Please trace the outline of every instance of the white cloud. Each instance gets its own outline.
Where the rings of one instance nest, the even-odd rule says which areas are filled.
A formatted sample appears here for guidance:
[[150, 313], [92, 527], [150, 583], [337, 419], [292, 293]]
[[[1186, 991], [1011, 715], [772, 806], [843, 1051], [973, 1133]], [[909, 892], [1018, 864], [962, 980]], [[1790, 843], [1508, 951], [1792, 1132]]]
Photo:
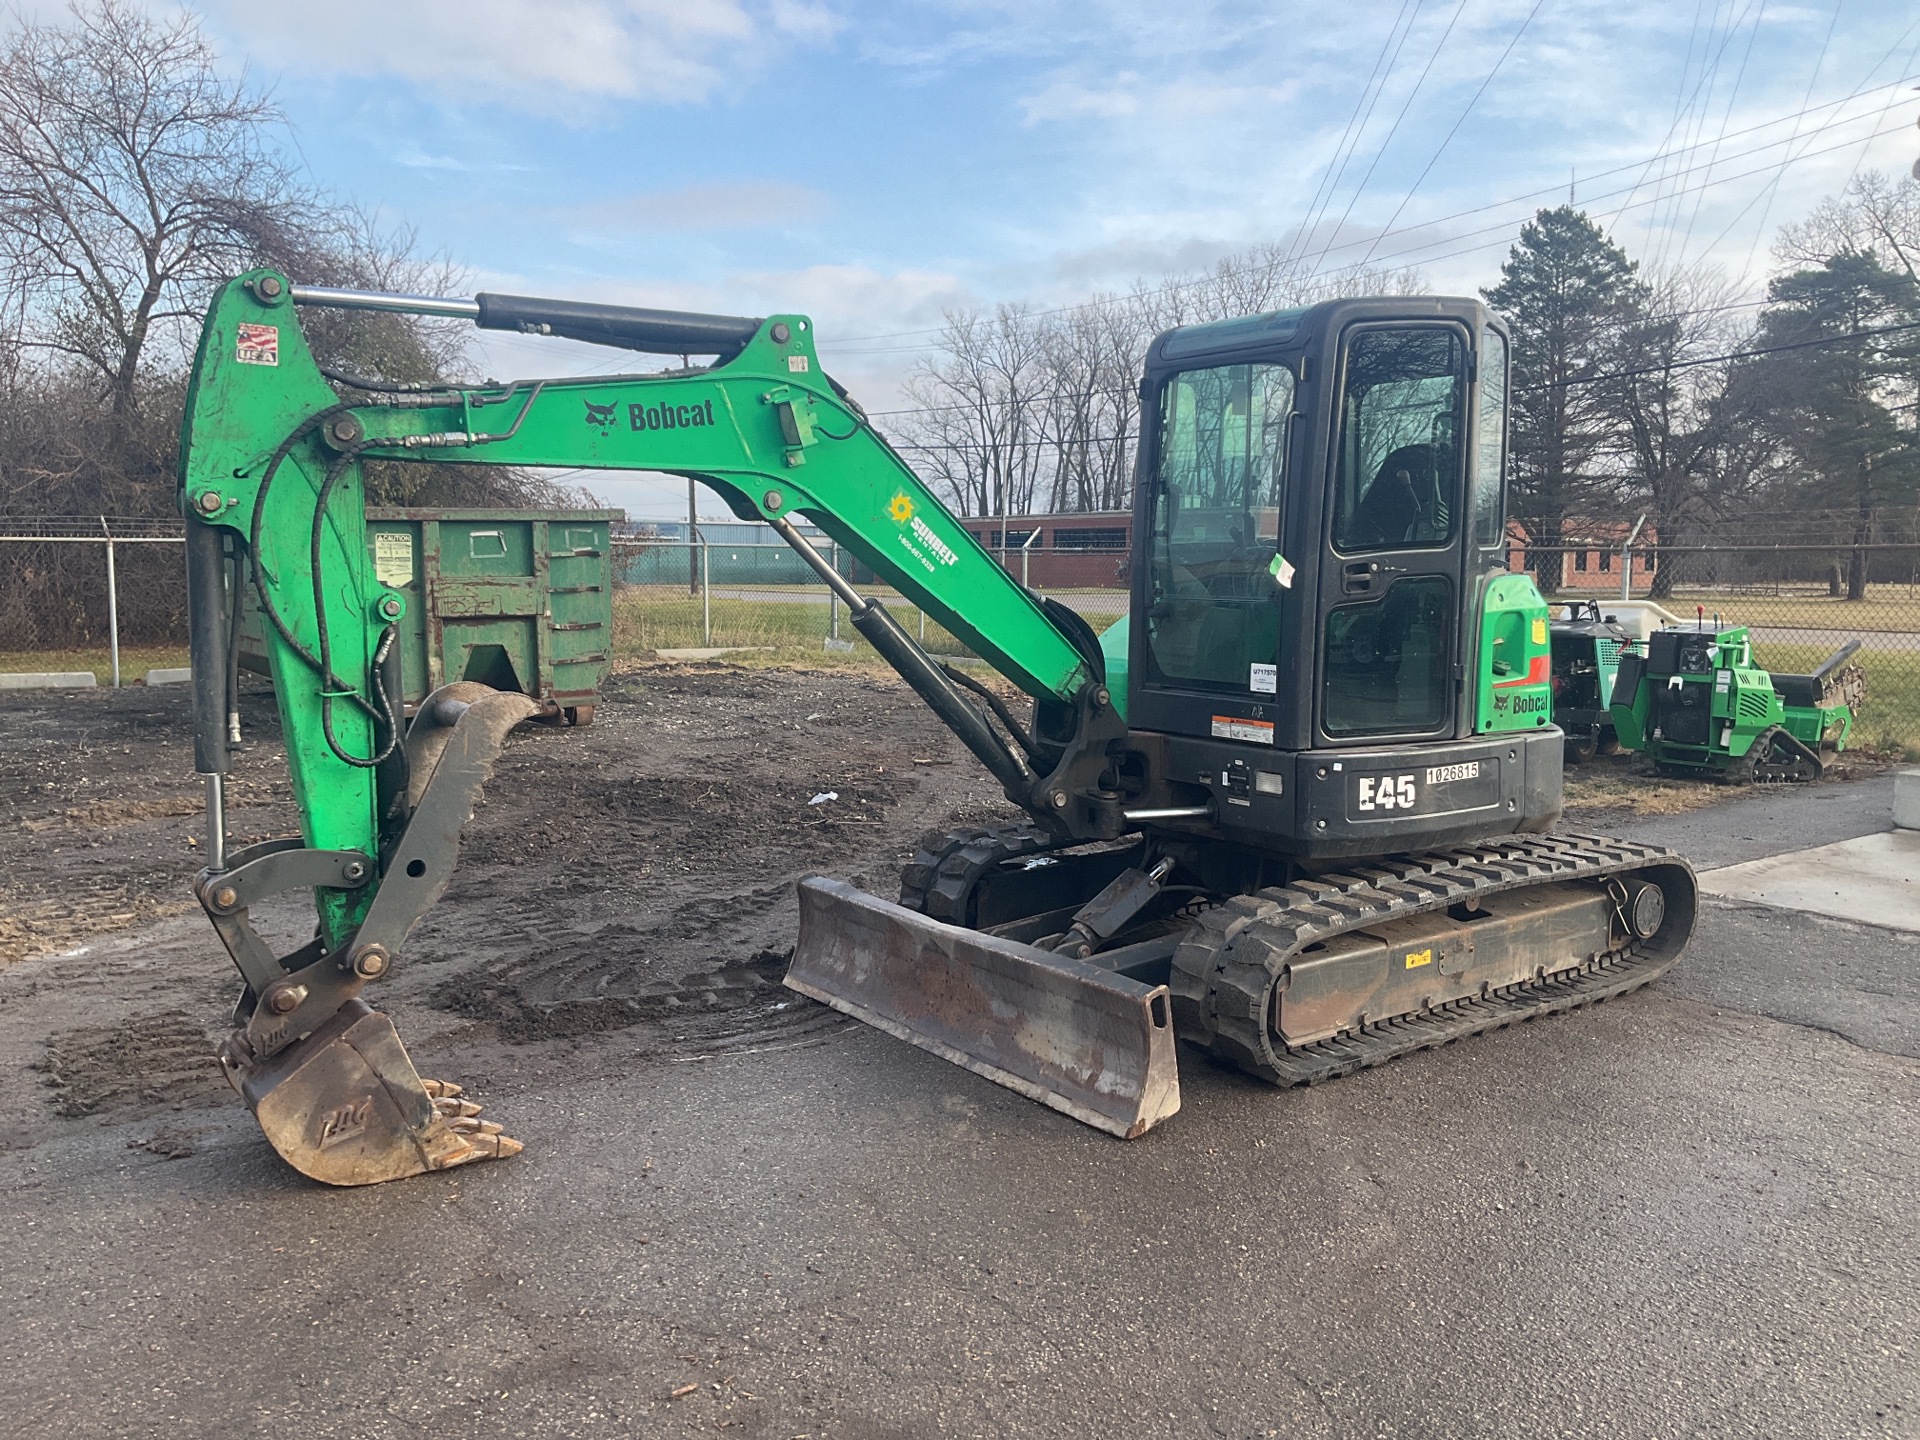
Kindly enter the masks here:
[[408, 146], [394, 157], [396, 163], [406, 168], [463, 172], [471, 168], [467, 163], [454, 157], [427, 153], [416, 146]]
[[827, 7], [799, 0], [409, 0], [400, 6], [378, 0], [341, 0], [322, 8], [300, 0], [211, 0], [210, 11], [246, 51], [287, 66], [357, 76], [387, 75], [434, 87], [456, 101], [512, 104], [529, 109], [581, 114], [589, 102], [606, 99], [671, 103], [702, 102], [760, 68], [779, 47], [826, 42], [840, 25]]

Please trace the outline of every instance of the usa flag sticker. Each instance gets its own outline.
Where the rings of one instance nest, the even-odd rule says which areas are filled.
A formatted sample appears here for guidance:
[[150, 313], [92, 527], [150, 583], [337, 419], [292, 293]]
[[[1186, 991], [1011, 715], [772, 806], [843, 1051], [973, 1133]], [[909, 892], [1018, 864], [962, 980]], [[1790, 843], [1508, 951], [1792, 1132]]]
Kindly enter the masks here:
[[279, 330], [276, 326], [241, 322], [237, 328], [236, 358], [239, 363], [273, 366], [278, 365]]

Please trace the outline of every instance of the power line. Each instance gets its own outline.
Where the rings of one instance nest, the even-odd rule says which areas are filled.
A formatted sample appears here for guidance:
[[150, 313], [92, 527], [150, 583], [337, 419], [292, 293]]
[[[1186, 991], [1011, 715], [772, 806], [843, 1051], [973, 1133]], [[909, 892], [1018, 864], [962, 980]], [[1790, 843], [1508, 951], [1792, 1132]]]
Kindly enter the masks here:
[[[1386, 230], [1367, 241], [1359, 240], [1329, 244], [1320, 254], [1359, 248], [1363, 243], [1370, 248], [1361, 263], [1374, 257], [1373, 248], [1390, 235], [1415, 233], [1458, 220], [1525, 203], [1559, 193], [1557, 184], [1409, 225], [1400, 231]], [[1908, 75], [1879, 86], [1862, 89], [1818, 105], [1804, 106], [1798, 111], [1780, 115], [1727, 134], [1721, 139], [1735, 139], [1793, 121], [1797, 122], [1809, 115], [1836, 109], [1888, 89], [1894, 89], [1917, 77]], [[1099, 297], [1070, 304], [1044, 308], [1029, 312], [1036, 317], [1107, 308], [1127, 300], [1165, 293], [1196, 281], [1198, 277], [1187, 276], [1174, 278], [1161, 285], [1132, 292], [1126, 297]], [[941, 334], [945, 327], [927, 327], [921, 329], [848, 337], [834, 345], [837, 352], [871, 354], [904, 353], [932, 348], [924, 345], [861, 350], [854, 348], [871, 342]], [[1875, 118], [1867, 114], [1831, 118], [1808, 132], [1805, 138], [1811, 139], [1832, 129]], [[1769, 141], [1722, 158], [1731, 161], [1760, 153], [1801, 139], [1797, 123], [1795, 133], [1783, 140]], [[1662, 157], [1657, 154], [1647, 162], [1634, 161], [1590, 174], [1589, 181], [1601, 180], [1609, 176], [1623, 174]], [[1455, 235], [1376, 257], [1386, 259], [1452, 243], [1462, 237]], [[1637, 183], [1631, 187], [1605, 192], [1593, 199], [1604, 200], [1623, 193], [1630, 195], [1640, 187]], [[1782, 170], [1788, 164], [1811, 157], [1813, 153], [1830, 153], [1824, 150], [1783, 157], [1780, 163]], [[1679, 147], [1668, 153], [1676, 157], [1704, 148], [1712, 141], [1699, 144]], [[1634, 205], [1631, 200], [1614, 211], [1608, 222], [1610, 228], [1614, 220]], [[1503, 221], [1473, 234], [1492, 229], [1504, 229], [1513, 222]], [[1746, 178], [1756, 170], [1725, 178], [1729, 181]], [[1683, 175], [1705, 167], [1687, 166], [1677, 173]], [[1850, 140], [1835, 148], [1843, 148], [1855, 142]], [[1770, 161], [1765, 169], [1774, 168]], [[1452, 258], [1448, 255], [1433, 258]], [[1494, 77], [1490, 71], [1488, 82]]]
[[[1791, 157], [1791, 146], [1798, 138], [1799, 126], [1796, 120], [1793, 137], [1789, 144], [1787, 154], [1783, 156], [1780, 170], [1762, 192], [1766, 198], [1752, 244], [1749, 249], [1744, 269], [1749, 272], [1760, 240], [1765, 231], [1773, 200]], [[1844, 0], [1835, 0], [1834, 10], [1809, 79], [1803, 102], [1810, 98], [1830, 45]], [[1751, 199], [1719, 239], [1724, 239], [1726, 235], [1752, 205]]]
[[[1709, 163], [1709, 175], [1725, 137], [1751, 55], [1766, 13], [1766, 0], [1758, 0], [1757, 11], [1723, 114], [1718, 134], [1713, 144], [1713, 159]], [[1685, 263], [1687, 248], [1699, 218], [1705, 190], [1696, 192], [1694, 206], [1679, 247], [1679, 259], [1681, 266]]]
[[[1506, 243], [1498, 236], [1503, 234], [1512, 222], [1503, 223], [1480, 228], [1467, 234], [1497, 234], [1495, 239], [1480, 242], [1438, 255], [1426, 256], [1421, 263], [1429, 263], [1471, 253], [1494, 244]], [[1379, 258], [1390, 259], [1400, 255], [1411, 255], [1464, 237], [1457, 236], [1389, 253]], [[1769, 165], [1702, 183], [1708, 185], [1721, 185], [1767, 172], [1772, 166]], [[1817, 151], [1807, 151], [1795, 157], [1796, 161], [1850, 148], [1856, 141], [1850, 139]], [[1633, 202], [1632, 206], [1623, 206], [1615, 212], [1616, 216], [1629, 208], [1660, 203], [1660, 196], [1648, 200]], [[1868, 138], [1880, 138], [1885, 135], [1903, 132], [1907, 128], [1901, 124], [1876, 133]], [[1621, 192], [1615, 191], [1598, 198], [1606, 198]], [[1692, 193], [1690, 188], [1682, 193]]]
[[1409, 202], [1429, 175], [1537, 15], [1546, 0], [1536, 0], [1534, 5], [1463, 109], [1411, 187], [1405, 192], [1382, 232], [1376, 236], [1358, 263], [1363, 267], [1371, 260], [1380, 240], [1395, 232], [1393, 227]]
[[1302, 264], [1310, 264], [1324, 257], [1348, 220], [1419, 93], [1464, 10], [1467, 0], [1459, 0], [1456, 9], [1429, 55], [1424, 67], [1351, 196], [1340, 218], [1329, 233], [1328, 244], [1314, 255], [1303, 257]]
[[[1525, 223], [1516, 217], [1502, 219], [1476, 229], [1389, 251], [1376, 257], [1385, 260], [1407, 257], [1421, 257], [1412, 263], [1430, 263], [1473, 253], [1493, 245], [1505, 244], [1517, 223]], [[1152, 289], [1135, 292], [1132, 297], [1103, 298], [1028, 312], [1034, 318], [1108, 307], [1125, 302], [1125, 298], [1140, 298], [1166, 292], [1188, 282], [1183, 278]], [[1675, 193], [1683, 197], [1697, 190], [1730, 183], [1769, 171], [1773, 163], [1769, 162], [1759, 167], [1686, 187]], [[934, 343], [909, 346], [839, 352], [871, 355], [913, 353], [938, 348]], [[1850, 138], [1819, 150], [1806, 150], [1791, 158], [1795, 161], [1813, 158], [1849, 148], [1856, 142]], [[1632, 201], [1613, 211], [1614, 220], [1630, 208], [1659, 205], [1671, 197], [1657, 194], [1644, 200]], [[1421, 255], [1426, 251], [1481, 235], [1492, 237], [1435, 255]], [[1830, 121], [1809, 134], [1809, 140], [1826, 130], [1855, 123], [1870, 116], [1854, 116], [1843, 120]], [[1782, 142], [1772, 142], [1726, 157], [1729, 161], [1760, 153]], [[1604, 201], [1639, 187], [1635, 186], [1601, 193], [1588, 202]], [[1873, 133], [1868, 140], [1904, 132], [1905, 125], [1896, 125]], [[1680, 170], [1679, 175], [1711, 170], [1712, 165], [1699, 165]], [[1349, 248], [1361, 242], [1355, 241], [1331, 248]], [[1409, 232], [1431, 227], [1423, 225], [1409, 228]], [[940, 334], [940, 330], [908, 333]]]
[[[1325, 201], [1329, 201], [1346, 163], [1342, 151], [1351, 154], [1350, 140], [1357, 144], [1358, 134], [1356, 123], [1362, 131], [1366, 122], [1362, 115], [1363, 106], [1367, 117], [1372, 113], [1368, 96], [1373, 95], [1376, 77], [1384, 88], [1386, 75], [1381, 71], [1384, 63], [1389, 74], [1393, 63], [1389, 56], [1389, 49], [1397, 59], [1397, 49], [1393, 49], [1395, 37], [1400, 31], [1401, 22], [1412, 6], [1415, 19], [1420, 0], [1403, 0], [1397, 14], [1344, 130], [1306, 212], [1307, 222], [1288, 248], [1285, 259], [1294, 260], [1296, 245], [1303, 250], [1317, 222], [1315, 215]], [[1412, 23], [1410, 19], [1406, 28], [1410, 31]]]
[[1829, 336], [1633, 369], [1515, 388], [1514, 393], [1532, 393], [1543, 390], [1576, 386], [1693, 368], [1709, 364], [1844, 343], [1880, 335], [1920, 330], [1920, 321], [1890, 326], [1876, 327]]
[[[1780, 169], [1768, 186], [1747, 203], [1734, 218], [1714, 243], [1716, 247], [1752, 207], [1754, 203], [1764, 197], [1765, 201], [1752, 243], [1748, 252], [1745, 267], [1750, 270], [1754, 254], [1766, 230], [1766, 223], [1771, 211], [1771, 207], [1788, 164], [1805, 155], [1804, 150], [1801, 156], [1791, 156], [1783, 157]], [[1869, 69], [1865, 78], [1870, 78], [1886, 61], [1890, 59], [1916, 27], [1920, 25], [1919, 19], [1909, 25], [1874, 65]], [[1859, 165], [1864, 159], [1868, 145], [1884, 132], [1876, 132], [1864, 141], [1861, 155], [1857, 160], [1847, 183], [1851, 183], [1853, 173], [1857, 173]], [[1889, 96], [1889, 105], [1882, 110], [1880, 119], [1884, 119], [1897, 95]], [[1814, 74], [1809, 77], [1809, 94], [1818, 72], [1818, 62]], [[1833, 19], [1837, 22], [1840, 7], [1837, 1]], [[1827, 49], [1824, 41], [1820, 57], [1823, 61]], [[1830, 42], [1833, 28], [1831, 22], [1826, 39]], [[1896, 88], [1905, 83], [1903, 79], [1891, 83]], [[1812, 136], [1808, 137], [1810, 144]]]
[[[1713, 0], [1713, 13], [1707, 24], [1707, 34], [1702, 38], [1700, 53], [1700, 74], [1691, 93], [1685, 92], [1688, 68], [1693, 62], [1693, 48], [1690, 42], [1687, 60], [1683, 63], [1676, 100], [1674, 127], [1692, 144], [1697, 133], [1696, 104], [1705, 88], [1709, 94], [1718, 72], [1719, 52], [1714, 52], [1710, 61], [1707, 53], [1712, 50], [1713, 31], [1718, 27], [1721, 0]], [[1668, 166], [1663, 163], [1656, 189], [1656, 201], [1645, 218], [1645, 249], [1654, 263], [1658, 264], [1660, 252], [1654, 229], [1663, 205], [1670, 211], [1677, 200], [1669, 198], [1667, 188], [1669, 179]], [[1699, 29], [1703, 0], [1695, 11], [1695, 32]]]

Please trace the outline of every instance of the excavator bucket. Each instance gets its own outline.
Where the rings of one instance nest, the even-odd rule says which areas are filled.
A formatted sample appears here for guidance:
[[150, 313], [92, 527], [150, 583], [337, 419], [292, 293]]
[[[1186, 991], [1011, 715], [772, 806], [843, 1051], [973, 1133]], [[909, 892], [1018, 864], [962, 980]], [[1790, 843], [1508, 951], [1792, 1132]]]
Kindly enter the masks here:
[[457, 1087], [424, 1080], [418, 1075], [389, 1018], [354, 999], [314, 1032], [257, 1066], [227, 1072], [272, 1145], [288, 1163], [311, 1179], [336, 1186], [368, 1185], [518, 1152], [522, 1146], [476, 1118], [479, 1107], [461, 1099]]
[[[408, 931], [444, 891], [455, 867], [460, 835], [510, 730], [538, 710], [527, 696], [460, 681], [424, 699], [406, 737], [410, 818], [388, 858], [387, 873], [346, 956], [360, 982], [343, 981], [347, 971], [332, 956], [317, 960], [268, 987], [247, 1022], [222, 1046], [221, 1059], [230, 1082], [253, 1111], [267, 1139], [289, 1164], [312, 1179], [339, 1187], [372, 1184], [518, 1153], [523, 1145], [503, 1135], [455, 1085], [421, 1079], [388, 1017], [351, 994], [302, 1037], [284, 1045], [268, 1001], [277, 989], [293, 987], [297, 997], [323, 985], [366, 982], [385, 974]], [[248, 940], [233, 927], [246, 913], [229, 909], [214, 920], [231, 946]], [[250, 890], [244, 865], [214, 880], [244, 900]], [[371, 942], [378, 954], [377, 969], [351, 962]], [[261, 863], [288, 862], [283, 853], [264, 856]]]
[[834, 880], [814, 876], [800, 882], [800, 933], [785, 985], [1057, 1110], [1122, 1138], [1134, 1138], [1179, 1110], [1180, 1098], [1168, 989], [1028, 945], [942, 923]]

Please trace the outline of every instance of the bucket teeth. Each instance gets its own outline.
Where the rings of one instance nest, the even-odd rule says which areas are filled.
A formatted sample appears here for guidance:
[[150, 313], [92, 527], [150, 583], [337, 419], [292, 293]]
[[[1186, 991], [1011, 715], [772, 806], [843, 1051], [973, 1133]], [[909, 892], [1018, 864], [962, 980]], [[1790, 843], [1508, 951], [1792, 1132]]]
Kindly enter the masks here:
[[253, 1111], [268, 1139], [288, 1162], [310, 1178], [332, 1185], [364, 1185], [516, 1155], [524, 1148], [496, 1123], [479, 1118], [480, 1105], [461, 1096], [459, 1086], [419, 1078], [388, 1018], [355, 998], [308, 1036], [261, 1062], [228, 1061], [230, 1077]]

